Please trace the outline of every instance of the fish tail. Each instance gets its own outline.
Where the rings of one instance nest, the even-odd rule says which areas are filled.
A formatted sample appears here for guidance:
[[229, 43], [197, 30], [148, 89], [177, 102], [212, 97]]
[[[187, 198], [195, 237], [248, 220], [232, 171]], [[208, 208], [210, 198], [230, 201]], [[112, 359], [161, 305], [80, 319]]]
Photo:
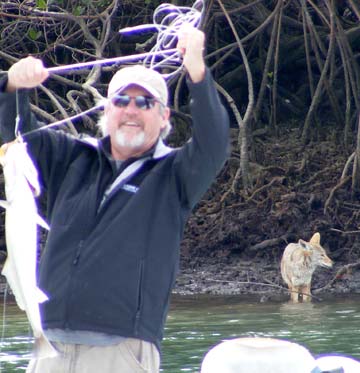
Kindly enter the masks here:
[[40, 336], [35, 338], [35, 344], [33, 353], [35, 358], [47, 358], [54, 357], [58, 355], [58, 353], [54, 346], [51, 343], [45, 336], [42, 332]]
[[8, 201], [4, 200], [0, 200], [0, 206], [4, 208], [5, 209], [7, 209], [10, 205]]

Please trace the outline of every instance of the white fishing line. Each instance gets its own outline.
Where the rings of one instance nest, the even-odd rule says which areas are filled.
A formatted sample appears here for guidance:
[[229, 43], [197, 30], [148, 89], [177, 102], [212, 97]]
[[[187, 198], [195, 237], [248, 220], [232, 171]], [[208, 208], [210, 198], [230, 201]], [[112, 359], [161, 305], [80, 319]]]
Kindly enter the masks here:
[[204, 9], [204, 0], [197, 0], [192, 7], [178, 6], [166, 3], [159, 5], [155, 10], [153, 16], [153, 23], [124, 28], [119, 30], [119, 33], [134, 33], [142, 31], [156, 30], [158, 34], [156, 39], [156, 43], [150, 51], [143, 53], [98, 60], [59, 66], [48, 68], [47, 72], [56, 74], [67, 73], [73, 73], [75, 70], [92, 67], [98, 65], [105, 65], [143, 60], [143, 64], [150, 68], [158, 68], [164, 66], [175, 65], [179, 67], [173, 72], [168, 74], [163, 74], [165, 78], [169, 77], [177, 73], [182, 68], [181, 56], [176, 48], [177, 35], [183, 26], [188, 25], [197, 28], [199, 27]]
[[155, 9], [153, 16], [153, 23], [124, 28], [118, 31], [123, 34], [128, 33], [136, 33], [140, 31], [149, 31], [153, 29], [157, 30], [157, 36], [155, 44], [143, 60], [143, 65], [153, 69], [164, 67], [168, 67], [173, 65], [178, 67], [173, 72], [167, 73], [163, 73], [164, 78], [168, 78], [178, 73], [182, 68], [182, 59], [180, 54], [176, 48], [177, 37], [181, 28], [187, 25], [197, 28], [199, 28], [204, 9], [204, 0], [197, 0], [192, 7], [178, 6], [166, 3], [162, 4]]
[[72, 116], [52, 123], [30, 131], [26, 132], [26, 136], [27, 135], [31, 133], [50, 128], [62, 125], [67, 123], [68, 122], [82, 117], [93, 112], [104, 108], [107, 99], [104, 99], [100, 101], [100, 103], [93, 107], [89, 109], [77, 114]]
[[[4, 343], [5, 338], [6, 320], [6, 310], [7, 300], [8, 288], [8, 284], [6, 281], [3, 297], [3, 303], [2, 322], [2, 328], [0, 346], [0, 353], [2, 353], [2, 347]], [[0, 373], [2, 369], [2, 359], [0, 359]]]
[[[57, 66], [46, 69], [50, 73], [54, 73], [58, 74], [65, 73], [74, 73], [74, 70], [77, 70], [92, 67], [98, 65], [108, 65], [117, 63], [121, 63], [140, 60], [148, 56], [152, 52], [145, 52], [147, 53], [142, 53], [134, 55], [127, 56], [123, 56], [111, 58], [85, 62], [66, 65]], [[163, 51], [159, 52], [162, 56], [168, 54], [174, 53], [178, 50], [174, 49], [172, 50]], [[156, 52], [152, 54], [156, 54]]]
[[[181, 28], [187, 25], [197, 28], [199, 27], [204, 10], [204, 0], [196, 0], [192, 7], [178, 6], [166, 3], [162, 4], [155, 9], [153, 16], [153, 23], [124, 28], [118, 31], [123, 34], [128, 33], [132, 34], [140, 31], [149, 30], [156, 30], [157, 34], [156, 43], [149, 52], [133, 55], [85, 62], [48, 68], [47, 71], [52, 74], [70, 73], [76, 70], [95, 66], [96, 65], [105, 65], [142, 60], [143, 65], [152, 69], [156, 69], [164, 67], [176, 67], [172, 72], [166, 73], [161, 73], [166, 80], [178, 73], [183, 68], [182, 58], [176, 47], [177, 37]], [[55, 127], [64, 124], [69, 121], [80, 118], [88, 113], [104, 108], [105, 98], [101, 103], [83, 112], [67, 118], [28, 132], [26, 133], [31, 133], [40, 130]]]

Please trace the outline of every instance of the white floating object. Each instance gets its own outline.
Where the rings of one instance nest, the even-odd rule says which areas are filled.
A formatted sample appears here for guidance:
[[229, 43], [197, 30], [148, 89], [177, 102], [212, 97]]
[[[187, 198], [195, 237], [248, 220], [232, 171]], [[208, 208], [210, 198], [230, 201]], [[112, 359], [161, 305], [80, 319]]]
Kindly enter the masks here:
[[337, 369], [343, 368], [343, 373], [360, 373], [360, 362], [352, 358], [344, 356], [334, 355], [328, 355], [326, 356], [321, 356], [316, 359], [316, 364], [320, 369], [320, 371], [331, 371]]
[[204, 358], [201, 368], [201, 373], [293, 373], [310, 373], [316, 365], [315, 359], [309, 351], [304, 347], [295, 343], [283, 340], [268, 338], [252, 337], [254, 338], [239, 338], [225, 341], [217, 345], [208, 352]]

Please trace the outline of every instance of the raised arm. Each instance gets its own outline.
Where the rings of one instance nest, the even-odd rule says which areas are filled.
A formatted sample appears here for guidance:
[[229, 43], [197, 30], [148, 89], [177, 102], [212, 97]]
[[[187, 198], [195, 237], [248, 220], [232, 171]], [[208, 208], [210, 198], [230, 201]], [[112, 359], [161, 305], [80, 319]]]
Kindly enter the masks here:
[[7, 142], [12, 141], [15, 137], [15, 128], [16, 118], [18, 118], [20, 132], [24, 133], [40, 127], [34, 116], [31, 114], [29, 101], [28, 90], [37, 86], [46, 80], [49, 75], [41, 60], [31, 57], [27, 57], [20, 60], [10, 67], [6, 78], [0, 81], [0, 135], [2, 142]]
[[209, 69], [206, 67], [203, 54], [204, 50], [205, 36], [203, 32], [189, 26], [181, 30], [178, 39], [178, 49], [183, 56], [183, 60], [188, 76], [187, 82], [191, 97], [190, 104], [192, 119], [192, 139], [186, 143], [178, 153], [174, 165], [179, 187], [180, 198], [184, 204], [193, 207], [214, 180], [224, 163], [228, 155], [229, 141], [229, 120], [226, 109], [222, 104]]
[[179, 51], [183, 57], [183, 62], [186, 69], [192, 82], [194, 83], [198, 83], [204, 79], [205, 75], [205, 63], [203, 54], [204, 52], [205, 36], [203, 32], [193, 27], [189, 26], [184, 26], [180, 31], [178, 37], [178, 42], [177, 47]]

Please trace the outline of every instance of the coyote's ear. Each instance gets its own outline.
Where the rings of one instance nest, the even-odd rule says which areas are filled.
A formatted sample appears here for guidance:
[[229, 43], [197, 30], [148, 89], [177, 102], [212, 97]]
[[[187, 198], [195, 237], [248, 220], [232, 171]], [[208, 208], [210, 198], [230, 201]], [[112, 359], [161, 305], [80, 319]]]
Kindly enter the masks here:
[[301, 239], [299, 239], [298, 244], [300, 244], [300, 246], [304, 249], [308, 250], [309, 249], [308, 244], [307, 242]]
[[312, 237], [310, 241], [311, 244], [319, 244], [320, 246], [320, 233], [318, 232], [316, 232]]

